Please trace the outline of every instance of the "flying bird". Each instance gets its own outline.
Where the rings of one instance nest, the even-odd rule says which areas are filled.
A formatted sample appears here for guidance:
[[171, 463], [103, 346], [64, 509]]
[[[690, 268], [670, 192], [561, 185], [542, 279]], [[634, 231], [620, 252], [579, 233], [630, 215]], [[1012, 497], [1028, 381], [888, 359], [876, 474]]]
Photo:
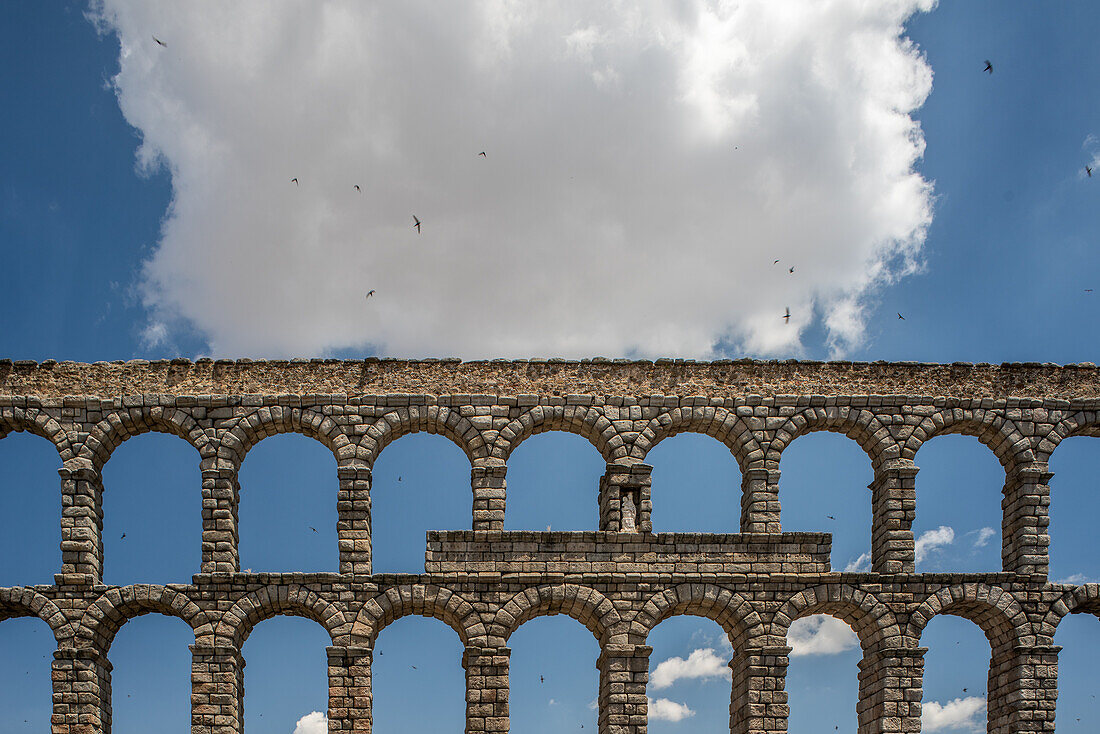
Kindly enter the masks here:
[[785, 323], [789, 324], [789, 320], [791, 316], [790, 312], [789, 307], [786, 307], [785, 312], [785, 313], [782, 318], [785, 320]]
[[359, 185], [354, 185], [354, 189], [358, 192], [361, 192], [361, 189]]
[[159, 45], [166, 48], [167, 44], [155, 36], [152, 36], [153, 40]]
[[835, 517], [831, 515], [829, 515], [825, 516], [829, 519], [833, 520], [837, 519]]
[[903, 320], [905, 320], [905, 317], [900, 314], [900, 311], [897, 315], [898, 319]]
[[296, 186], [300, 184], [299, 183], [297, 177], [291, 179], [292, 182], [295, 183]]
[[1085, 292], [1089, 293], [1093, 292], [1093, 289], [1089, 288], [1090, 289], [1085, 289], [1084, 288]]
[[1092, 167], [1087, 165], [1086, 164], [1085, 168], [1087, 176], [1091, 178], [1092, 176]]
[[788, 270], [789, 274], [793, 274], [795, 270], [795, 269], [792, 265]]
[[961, 690], [965, 693], [969, 690], [965, 687]]
[[316, 533], [317, 531], [315, 527], [309, 526], [309, 528], [312, 532]]
[[540, 683], [542, 683], [544, 682], [544, 678], [541, 674], [540, 676]]
[[777, 264], [781, 261], [779, 259], [775, 259], [773, 262], [773, 266], [775, 264]]
[[414, 226], [417, 230], [419, 235], [421, 231], [421, 224], [420, 220], [415, 216], [417, 215], [413, 215], [414, 223], [413, 227]]
[[485, 151], [483, 151], [479, 153], [478, 156], [483, 157], [487, 157]]
[[993, 74], [993, 66], [989, 60], [985, 60], [985, 66], [983, 70], [984, 72], [988, 72], [989, 74]]
[[368, 299], [374, 295], [376, 290], [372, 289], [366, 294], [366, 298], [368, 298]]
[[126, 537], [126, 533], [124, 531], [121, 535], [120, 539], [124, 539]]

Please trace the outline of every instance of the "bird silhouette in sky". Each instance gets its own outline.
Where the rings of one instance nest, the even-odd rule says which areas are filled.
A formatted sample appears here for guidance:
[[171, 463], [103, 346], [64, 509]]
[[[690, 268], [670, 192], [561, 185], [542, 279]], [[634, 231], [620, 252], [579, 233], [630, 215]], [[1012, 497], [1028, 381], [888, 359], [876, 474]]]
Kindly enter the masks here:
[[777, 264], [781, 261], [779, 259], [775, 259], [773, 262], [773, 266], [775, 264]]
[[984, 72], [988, 72], [989, 74], [993, 74], [993, 66], [989, 60], [985, 60], [985, 66], [983, 70]]
[[354, 189], [358, 192], [361, 192], [361, 189], [359, 185], [354, 185]]
[[789, 274], [793, 274], [795, 270], [795, 269], [792, 265], [788, 270]]
[[374, 295], [376, 290], [372, 289], [366, 294], [366, 298], [368, 298], [368, 299]]
[[417, 215], [413, 215], [414, 223], [413, 227], [414, 226], [417, 230], [419, 235], [421, 231], [421, 224], [420, 220], [415, 216]]
[[540, 673], [540, 683], [542, 683], [544, 682], [544, 678]]
[[1092, 176], [1092, 167], [1087, 165], [1086, 164], [1085, 169], [1086, 173], [1089, 178], [1093, 177]]
[[1092, 293], [1093, 291], [1094, 290], [1090, 288], [1088, 289], [1084, 289], [1086, 293]]
[[167, 44], [155, 36], [152, 36], [153, 40], [159, 45], [166, 48]]
[[298, 178], [296, 177], [291, 179], [292, 182], [295, 183], [296, 186], [299, 185]]
[[791, 316], [789, 307], [786, 307], [785, 312], [785, 313], [782, 318], [785, 320], [785, 323], [789, 324], [789, 320]]
[[835, 517], [831, 515], [829, 515], [825, 516], [829, 519], [833, 520], [837, 519]]
[[969, 690], [965, 687], [961, 690], [965, 693]]
[[317, 531], [315, 527], [309, 526], [309, 528], [312, 532], [316, 533]]
[[120, 537], [120, 539], [124, 539], [126, 537], [126, 533], [124, 532], [123, 532]]
[[900, 311], [897, 315], [898, 319], [903, 320], [905, 320], [905, 317], [900, 314]]
[[479, 153], [478, 156], [483, 157], [487, 157], [485, 151], [483, 151]]

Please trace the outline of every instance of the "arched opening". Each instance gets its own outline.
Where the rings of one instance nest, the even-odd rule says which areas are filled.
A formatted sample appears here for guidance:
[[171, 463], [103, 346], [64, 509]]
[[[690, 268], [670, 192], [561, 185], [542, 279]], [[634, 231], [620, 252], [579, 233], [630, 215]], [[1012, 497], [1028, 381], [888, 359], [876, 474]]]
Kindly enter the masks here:
[[22, 617], [0, 621], [0, 713], [0, 731], [16, 734], [33, 734], [50, 731], [52, 708], [52, 669], [53, 655], [56, 645], [51, 629], [44, 621], [36, 617]]
[[191, 734], [191, 655], [189, 647], [195, 640], [193, 630], [180, 618], [151, 613], [126, 622], [117, 633], [108, 656], [112, 664], [111, 689], [112, 734], [145, 734], [151, 729], [168, 734]]
[[580, 435], [557, 431], [553, 431], [529, 437], [523, 441], [509, 457], [507, 481], [508, 488], [505, 516], [505, 528], [509, 530], [547, 530], [576, 531], [597, 529], [599, 522], [599, 482], [606, 469], [606, 463], [594, 446]]
[[465, 676], [462, 666], [463, 646], [456, 632], [440, 620], [420, 617], [403, 617], [386, 626], [379, 634], [375, 644], [372, 666], [373, 730], [376, 734], [399, 734], [403, 732], [463, 731], [465, 719]]
[[986, 730], [987, 688], [991, 657], [991, 650], [986, 636], [977, 625], [964, 618], [948, 615], [938, 615], [930, 621], [921, 636], [921, 646], [928, 648], [925, 658], [922, 705], [922, 731], [926, 733], [943, 732], [976, 732]]
[[704, 434], [682, 433], [663, 440], [646, 455], [646, 462], [652, 466], [653, 532], [701, 532], [734, 533], [739, 531], [741, 508], [741, 474], [737, 461], [728, 447], [713, 437]]
[[104, 580], [109, 585], [125, 585], [135, 583], [189, 583], [201, 565], [202, 512], [200, 456], [194, 447], [174, 434], [146, 433], [127, 440], [114, 451], [102, 470], [103, 492], [103, 516]]
[[1100, 466], [1100, 440], [1089, 437], [1072, 437], [1061, 442], [1050, 458], [1049, 467], [1053, 474], [1050, 484], [1050, 569], [1049, 578], [1056, 583], [1080, 584], [1100, 581], [1100, 554], [1095, 553], [1095, 518], [1100, 516], [1100, 492], [1097, 492], [1096, 473]]
[[424, 573], [427, 531], [469, 529], [472, 525], [472, 493], [470, 479], [470, 462], [462, 450], [446, 437], [434, 434], [416, 433], [397, 439], [382, 451], [373, 467], [371, 495], [372, 535], [372, 568], [374, 572]]
[[972, 436], [945, 435], [933, 438], [918, 451], [915, 461], [919, 469], [916, 479], [916, 516], [913, 524], [916, 570], [920, 572], [1000, 571], [1002, 567], [1001, 557], [1002, 499], [1006, 473], [994, 453]]
[[859, 571], [870, 570], [870, 551], [872, 528], [872, 506], [869, 485], [873, 479], [870, 459], [856, 441], [841, 434], [819, 431], [796, 438], [783, 452], [780, 464], [779, 498], [781, 505], [781, 524], [784, 531], [803, 531], [828, 532], [832, 534], [832, 570]]
[[787, 643], [791, 648], [786, 679], [786, 687], [790, 712], [788, 728], [791, 732], [808, 731], [836, 731], [857, 732], [857, 706], [859, 695], [859, 665], [862, 655], [858, 637], [846, 622], [827, 614], [816, 614], [797, 619], [792, 623], [787, 635]]
[[596, 662], [600, 653], [599, 645], [590, 631], [577, 621], [565, 615], [534, 618], [524, 623], [510, 637], [508, 643], [511, 650], [509, 703], [511, 731], [533, 734], [554, 734], [558, 732], [578, 730], [582, 724], [586, 730], [596, 732], [598, 713], [593, 705], [598, 695], [599, 677]]
[[679, 615], [667, 618], [655, 626], [648, 636], [646, 643], [651, 646], [649, 681], [647, 686], [648, 710], [648, 731], [657, 734], [704, 731], [725, 731], [729, 729], [732, 679], [729, 664], [733, 651], [728, 635], [717, 623], [702, 617]]
[[57, 450], [51, 442], [34, 434], [14, 433], [0, 439], [0, 518], [4, 518], [3, 530], [0, 534], [0, 586], [52, 584], [54, 575], [61, 571], [60, 533], [61, 505], [60, 481], [57, 472], [61, 465]]
[[246, 662], [244, 680], [244, 732], [251, 734], [294, 732], [297, 728], [310, 734], [314, 731], [327, 732], [328, 698], [328, 660], [326, 648], [331, 645], [330, 636], [323, 626], [310, 619], [279, 615], [259, 623], [251, 632], [242, 649], [242, 656]]
[[1054, 642], [1062, 647], [1058, 659], [1058, 691], [1056, 721], [1058, 731], [1083, 732], [1100, 730], [1100, 672], [1096, 664], [1097, 653], [1100, 649], [1100, 613], [1095, 612], [1071, 614], [1061, 620], [1058, 626]]
[[238, 514], [240, 568], [256, 571], [279, 571], [335, 572], [339, 570], [339, 551], [336, 526], [339, 483], [335, 458], [330, 450], [318, 441], [304, 435], [290, 433], [266, 437], [248, 452], [239, 472], [240, 496]]

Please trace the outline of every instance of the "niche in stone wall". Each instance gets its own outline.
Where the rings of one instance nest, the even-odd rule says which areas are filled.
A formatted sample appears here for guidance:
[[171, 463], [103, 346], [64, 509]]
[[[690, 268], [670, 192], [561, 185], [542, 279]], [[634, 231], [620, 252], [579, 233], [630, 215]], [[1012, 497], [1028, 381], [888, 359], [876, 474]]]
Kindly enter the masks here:
[[457, 632], [439, 619], [407, 616], [391, 623], [377, 634], [372, 665], [373, 731], [377, 734], [401, 734], [405, 732], [461, 732], [465, 725], [465, 673], [462, 666], [463, 646]]
[[337, 498], [339, 487], [336, 460], [331, 450], [317, 440], [301, 434], [280, 434], [261, 439], [246, 455], [239, 474], [240, 496], [238, 514], [240, 568], [256, 571], [277, 571], [336, 572], [339, 568], [339, 548], [337, 538]]
[[579, 731], [582, 723], [586, 731], [596, 732], [597, 712], [594, 703], [598, 695], [599, 675], [595, 665], [600, 653], [599, 644], [591, 632], [571, 617], [559, 615], [539, 617], [526, 621], [509, 637], [508, 644], [511, 650], [510, 667], [510, 715], [511, 731], [532, 734], [554, 734], [567, 731]]
[[977, 625], [964, 618], [948, 615], [938, 615], [929, 622], [921, 637], [921, 646], [926, 648], [923, 687], [922, 712], [923, 732], [941, 731], [948, 732], [984, 731], [986, 727], [987, 689], [991, 652], [987, 637]]
[[789, 731], [836, 731], [857, 732], [857, 705], [859, 694], [858, 665], [863, 656], [858, 637], [846, 622], [827, 614], [816, 614], [800, 618], [793, 622], [787, 636], [787, 644], [791, 647], [786, 682], [790, 712]]
[[323, 626], [314, 620], [299, 617], [275, 616], [259, 623], [252, 629], [242, 648], [242, 655], [246, 663], [244, 678], [244, 733], [251, 734], [294, 732], [302, 719], [307, 719], [301, 731], [327, 731], [323, 724], [328, 714], [328, 660], [326, 649], [331, 643], [331, 638]]
[[200, 454], [185, 440], [172, 434], [146, 433], [129, 439], [116, 448], [102, 469], [103, 493], [103, 515], [104, 581], [112, 586], [136, 583], [190, 583], [193, 574], [199, 571], [201, 559], [202, 510]]
[[0, 518], [4, 519], [0, 540], [0, 586], [52, 584], [54, 575], [61, 571], [60, 534], [61, 502], [60, 480], [56, 470], [62, 466], [57, 450], [49, 440], [30, 433], [14, 433], [0, 439]]
[[1002, 503], [1005, 471], [993, 452], [974, 437], [961, 435], [944, 435], [931, 438], [917, 452], [915, 462], [919, 470], [916, 479], [916, 515], [913, 526], [917, 572], [999, 571], [1002, 567], [1001, 556]]
[[127, 621], [120, 629], [112, 642], [108, 657], [113, 666], [111, 677], [112, 725], [111, 734], [146, 734], [152, 730], [162, 734], [191, 734], [191, 656], [189, 645], [194, 644], [194, 633], [187, 623], [178, 618], [153, 613]]
[[705, 434], [683, 433], [661, 440], [647, 455], [645, 461], [652, 466], [652, 520], [654, 532], [699, 532], [736, 533], [740, 528], [742, 487], [740, 469], [730, 449], [719, 440]]
[[53, 655], [56, 645], [53, 634], [46, 622], [36, 617], [22, 617], [0, 621], [0, 721], [0, 731], [29, 734], [49, 731], [52, 712], [52, 685], [51, 678]]
[[426, 548], [426, 531], [431, 530], [469, 530], [472, 526], [473, 502], [470, 461], [462, 450], [448, 438], [438, 434], [416, 433], [399, 438], [385, 447], [374, 463], [372, 474], [372, 568], [375, 573], [391, 572], [423, 573]]
[[645, 644], [651, 646], [649, 681], [647, 685], [648, 711], [648, 733], [653, 734], [673, 734], [686, 731], [728, 731], [729, 726], [732, 682], [729, 663], [734, 653], [727, 633], [715, 622], [703, 617], [682, 615], [670, 617], [657, 624], [649, 634]]
[[528, 437], [512, 453], [508, 460], [505, 530], [544, 530], [564, 531], [597, 530], [599, 523], [599, 481], [606, 470], [606, 463], [594, 445], [580, 435], [558, 431], [552, 431]]
[[868, 486], [873, 479], [871, 460], [856, 441], [842, 434], [819, 431], [798, 437], [782, 452], [780, 463], [779, 499], [781, 507], [781, 523], [783, 531], [827, 532], [832, 534], [832, 567], [834, 571], [870, 571], [872, 520], [872, 497]]

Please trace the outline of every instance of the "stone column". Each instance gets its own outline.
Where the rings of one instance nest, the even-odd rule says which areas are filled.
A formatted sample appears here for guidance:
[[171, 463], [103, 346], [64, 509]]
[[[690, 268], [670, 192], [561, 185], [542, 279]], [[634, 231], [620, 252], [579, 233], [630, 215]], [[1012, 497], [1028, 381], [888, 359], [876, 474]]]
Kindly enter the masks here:
[[[636, 461], [623, 461], [607, 463], [606, 472], [600, 480], [599, 491], [599, 529], [603, 531], [622, 532], [652, 532], [651, 465]], [[623, 501], [627, 497], [633, 506], [633, 528], [630, 527], [631, 519], [629, 509], [624, 526]]]
[[740, 528], [743, 533], [781, 533], [780, 506], [778, 488], [780, 473], [779, 469], [751, 468], [743, 472], [742, 479], [741, 514]]
[[878, 573], [912, 573], [915, 569], [915, 548], [912, 526], [916, 513], [915, 479], [918, 469], [910, 459], [895, 459], [875, 468], [874, 481], [870, 484], [873, 520], [871, 544], [872, 570]]
[[245, 662], [239, 650], [234, 647], [218, 647], [197, 644], [189, 646], [192, 653], [192, 690], [191, 694], [192, 714], [192, 731], [207, 734], [239, 734], [243, 729], [244, 672]]
[[865, 652], [863, 659], [859, 663], [859, 699], [857, 703], [858, 734], [900, 734], [920, 731], [924, 659], [927, 648], [880, 647]]
[[732, 684], [730, 714], [730, 734], [786, 734], [789, 710], [785, 681], [791, 648], [787, 646], [758, 646], [750, 645], [738, 650], [729, 664], [732, 671]]
[[334, 647], [327, 647], [329, 688], [328, 727], [330, 732], [355, 732], [361, 734], [369, 734], [372, 727], [372, 698], [371, 679], [372, 649], [365, 647]]
[[339, 552], [339, 572], [367, 576], [372, 573], [372, 554], [371, 487], [372, 475], [371, 468], [364, 465], [338, 467], [339, 487], [337, 501], [338, 520], [337, 525]]
[[1048, 533], [1050, 492], [1049, 483], [1053, 475], [1044, 462], [1031, 462], [1014, 466], [1007, 475], [1002, 504], [1003, 515], [1002, 532], [1002, 558], [1004, 571], [1040, 576], [1044, 581], [1048, 575], [1049, 553], [1049, 537]]
[[509, 671], [510, 649], [506, 647], [484, 647], [466, 646], [461, 662], [466, 674], [466, 734], [481, 734], [509, 731]]
[[88, 648], [66, 648], [55, 651], [52, 667], [52, 695], [53, 699], [52, 734], [109, 734], [111, 727], [111, 663], [99, 651]]
[[507, 466], [498, 460], [478, 460], [471, 470], [471, 482], [473, 497], [473, 530], [504, 530], [506, 500], [506, 480]]
[[642, 645], [608, 645], [603, 648], [596, 664], [599, 671], [598, 714], [598, 734], [645, 734], [647, 730], [648, 702], [646, 691], [648, 680], [649, 658], [653, 648]]
[[90, 467], [63, 467], [59, 470], [62, 497], [61, 538], [62, 564], [61, 571], [56, 580], [57, 584], [82, 584], [89, 585], [101, 582], [103, 570], [102, 526], [103, 522], [102, 498], [103, 488], [100, 472]]
[[988, 714], [990, 734], [1018, 734], [1053, 731], [1057, 690], [1058, 646], [1018, 646], [1014, 648], [998, 650], [992, 656], [988, 686]]
[[202, 468], [202, 550], [201, 573], [231, 573], [239, 570], [238, 535], [238, 513], [240, 489], [236, 468]]

